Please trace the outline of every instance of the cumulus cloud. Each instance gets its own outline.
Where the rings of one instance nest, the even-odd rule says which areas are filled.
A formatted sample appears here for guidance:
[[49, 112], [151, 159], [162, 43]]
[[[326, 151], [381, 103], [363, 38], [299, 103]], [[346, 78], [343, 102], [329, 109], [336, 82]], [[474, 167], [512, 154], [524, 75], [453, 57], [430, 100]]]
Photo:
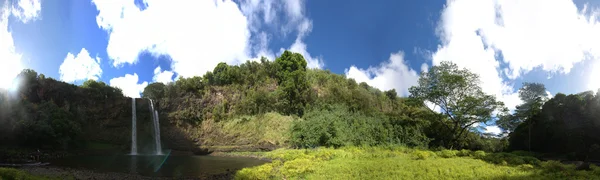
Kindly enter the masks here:
[[[261, 55], [271, 59], [276, 56], [269, 48], [269, 40], [281, 33], [298, 32], [298, 40], [290, 47], [306, 56], [311, 67], [323, 67], [322, 59], [310, 56], [302, 39], [310, 31], [311, 21], [304, 14], [304, 0], [283, 1], [265, 0], [251, 0], [240, 2], [239, 6], [231, 0], [204, 1], [188, 0], [177, 1], [176, 3], [159, 0], [144, 0], [146, 7], [142, 10], [130, 1], [92, 0], [99, 12], [96, 18], [98, 26], [109, 33], [109, 40], [107, 51], [114, 67], [137, 63], [139, 53], [148, 52], [156, 56], [168, 55], [171, 59], [171, 70], [179, 76], [186, 77], [201, 75], [212, 69], [220, 62], [235, 64], [249, 60], [257, 60]], [[279, 33], [266, 33], [273, 29]]]
[[15, 6], [14, 4], [12, 10], [12, 14], [24, 23], [26, 23], [30, 21], [38, 19], [40, 17], [41, 9], [41, 4], [40, 0], [18, 0]]
[[142, 93], [144, 89], [148, 84], [149, 83], [145, 81], [140, 84], [138, 84], [138, 76], [135, 72], [133, 75], [129, 74], [126, 74], [125, 76], [114, 78], [109, 81], [110, 86], [120, 88], [125, 96], [135, 98], [140, 98], [140, 93]]
[[[7, 88], [12, 85], [12, 81], [23, 68], [21, 61], [22, 55], [16, 52], [12, 35], [8, 27], [8, 20], [11, 15], [20, 21], [24, 23], [30, 22], [31, 20], [35, 20], [41, 10], [41, 7], [39, 1], [29, 1], [27, 2], [22, 0], [20, 1], [16, 1], [16, 6], [13, 1], [4, 1], [0, 11], [0, 58], [0, 80], [0, 88]], [[28, 8], [28, 2], [33, 2], [35, 8]]]
[[181, 76], [186, 77], [203, 74], [221, 62], [233, 63], [247, 57], [247, 51], [250, 33], [247, 27], [247, 20], [240, 11], [235, 3], [231, 1], [198, 1], [192, 0], [173, 2], [158, 0], [147, 0], [147, 9], [141, 10], [131, 1], [120, 1], [94, 0], [93, 2], [99, 11], [97, 18], [98, 25], [103, 29], [110, 32], [107, 53], [113, 61], [113, 65], [117, 67], [126, 63], [137, 63], [139, 53], [147, 51], [156, 56], [167, 55], [172, 59], [172, 69]]
[[424, 63], [421, 65], [421, 72], [428, 72], [428, 68], [429, 68], [428, 64]]
[[80, 52], [76, 55], [68, 53], [63, 62], [59, 68], [60, 80], [67, 82], [73, 82], [77, 81], [90, 79], [95, 80], [99, 79], [102, 73], [102, 69], [101, 69], [99, 64], [101, 59], [97, 57], [95, 59], [91, 57], [86, 49], [82, 48]]
[[173, 81], [174, 72], [165, 70], [166, 71], [162, 71], [159, 65], [154, 71], [153, 81], [156, 82], [160, 82], [164, 84], [166, 84]]
[[486, 133], [490, 133], [496, 135], [498, 135], [502, 133], [502, 130], [497, 126], [487, 126], [486, 125], [485, 130], [484, 132]]
[[[513, 79], [538, 67], [550, 73], [569, 73], [574, 64], [588, 59], [595, 61], [600, 54], [599, 44], [600, 36], [596, 32], [600, 30], [597, 24], [597, 13], [584, 6], [580, 11], [573, 2], [568, 0], [533, 0], [529, 1], [509, 0], [502, 1], [490, 0], [449, 0], [442, 14], [440, 23], [438, 27], [438, 33], [442, 43], [432, 57], [434, 65], [444, 60], [452, 61], [463, 67], [467, 68], [480, 75], [484, 91], [495, 95], [512, 109], [520, 102], [512, 85], [503, 79], [504, 76]], [[505, 69], [499, 65], [506, 65]]]
[[307, 67], [312, 68], [316, 68], [320, 69], [324, 67], [325, 65], [323, 60], [319, 57], [314, 57], [308, 52], [306, 48], [307, 48], [306, 44], [301, 40], [300, 39], [296, 39], [296, 40], [289, 49], [291, 51], [296, 52], [302, 54], [305, 59], [307, 62]]
[[386, 90], [395, 89], [400, 95], [405, 96], [409, 95], [408, 88], [412, 86], [417, 85], [418, 77], [417, 72], [406, 65], [404, 59], [404, 53], [400, 51], [401, 52], [393, 53], [391, 54], [389, 60], [383, 63], [376, 67], [370, 67], [367, 69], [360, 69], [355, 66], [351, 66], [350, 68], [345, 70], [346, 77], [355, 79], [358, 82], [365, 82], [370, 85], [382, 90]]

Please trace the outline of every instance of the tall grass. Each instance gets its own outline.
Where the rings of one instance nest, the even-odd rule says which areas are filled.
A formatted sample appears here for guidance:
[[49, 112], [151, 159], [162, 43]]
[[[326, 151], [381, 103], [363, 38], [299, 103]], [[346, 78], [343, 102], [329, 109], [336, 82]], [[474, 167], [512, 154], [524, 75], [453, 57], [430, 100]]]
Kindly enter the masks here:
[[[0, 168], [0, 180], [47, 180], [54, 179], [52, 178], [40, 176], [35, 176], [27, 173], [21, 170], [10, 168]], [[57, 178], [55, 178], [55, 179], [59, 179]]]
[[444, 150], [435, 152], [426, 150], [418, 150], [402, 147], [345, 147], [338, 149], [327, 148], [305, 149], [280, 149], [262, 154], [263, 157], [273, 159], [273, 162], [259, 166], [243, 169], [237, 172], [235, 179], [600, 179], [600, 168], [593, 166], [591, 171], [576, 171], [574, 166], [562, 164], [554, 161], [542, 162], [533, 157], [507, 153], [486, 153], [482, 151], [454, 150]]
[[241, 116], [217, 122], [203, 122], [204, 128], [209, 128], [216, 132], [211, 133], [214, 135], [205, 137], [204, 141], [208, 144], [214, 144], [227, 143], [230, 145], [234, 145], [238, 146], [243, 145], [265, 145], [285, 146], [289, 140], [289, 131], [294, 117], [281, 115], [277, 113], [267, 113], [262, 115], [250, 116]]

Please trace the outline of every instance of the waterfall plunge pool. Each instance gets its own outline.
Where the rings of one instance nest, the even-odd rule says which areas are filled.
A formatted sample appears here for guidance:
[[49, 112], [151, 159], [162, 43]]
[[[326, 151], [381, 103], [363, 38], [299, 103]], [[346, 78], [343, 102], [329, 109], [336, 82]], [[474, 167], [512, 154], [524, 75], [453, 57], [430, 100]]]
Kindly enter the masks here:
[[108, 156], [105, 155], [101, 156], [73, 156], [54, 160], [50, 162], [50, 166], [65, 167], [79, 169], [91, 170], [97, 172], [111, 172], [135, 174], [152, 177], [197, 177], [201, 176], [227, 173], [229, 171], [236, 171], [246, 167], [250, 167], [264, 164], [266, 161], [253, 158], [235, 157], [203, 156], [173, 155], [138, 155], [134, 156], [130, 155], [118, 155]]

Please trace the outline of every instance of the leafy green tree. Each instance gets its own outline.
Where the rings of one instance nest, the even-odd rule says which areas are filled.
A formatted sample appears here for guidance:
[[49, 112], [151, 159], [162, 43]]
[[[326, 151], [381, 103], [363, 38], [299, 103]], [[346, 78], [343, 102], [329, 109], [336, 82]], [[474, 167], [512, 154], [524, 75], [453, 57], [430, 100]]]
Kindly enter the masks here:
[[511, 132], [520, 124], [531, 118], [531, 117], [540, 112], [543, 104], [548, 99], [545, 87], [542, 83], [529, 83], [525, 82], [519, 90], [519, 96], [523, 103], [523, 104], [517, 106], [514, 115], [507, 115], [500, 119], [497, 123], [500, 127], [506, 131]]
[[[433, 66], [428, 72], [422, 73], [418, 81], [418, 85], [410, 88], [411, 97], [416, 99], [423, 103], [429, 102], [441, 108], [440, 114], [444, 114], [450, 122], [446, 123], [444, 119], [436, 118], [451, 134], [450, 140], [451, 144], [451, 148], [456, 144], [457, 140], [461, 138], [466, 130], [476, 123], [485, 123], [491, 120], [494, 116], [493, 112], [503, 108], [503, 103], [496, 100], [495, 96], [485, 94], [479, 85], [479, 76], [466, 69], [459, 69], [456, 64], [449, 62], [443, 62], [439, 65]], [[428, 109], [435, 113], [434, 109]]]
[[284, 113], [289, 114], [295, 114], [299, 116], [302, 116], [304, 112], [304, 107], [306, 106], [311, 95], [309, 89], [310, 87], [306, 75], [306, 70], [307, 62], [300, 53], [293, 53], [289, 51], [286, 51], [275, 61], [279, 68], [278, 74], [280, 94], [282, 101], [281, 107]]
[[218, 85], [227, 85], [236, 82], [238, 82], [239, 76], [240, 71], [238, 66], [230, 66], [223, 62], [221, 62], [214, 68], [213, 73], [213, 79], [215, 84]]
[[157, 82], [149, 84], [145, 87], [143, 92], [142, 97], [146, 98], [155, 99], [160, 99], [164, 97], [165, 91], [165, 87], [166, 87], [163, 83]]
[[395, 89], [392, 89], [384, 92], [386, 96], [387, 97], [391, 100], [396, 100], [397, 98], [397, 94]]
[[528, 130], [528, 147], [531, 147], [531, 126], [534, 122], [534, 116], [541, 112], [541, 109], [544, 102], [547, 101], [547, 93], [544, 85], [540, 83], [531, 83], [525, 82], [519, 90], [519, 96], [523, 103], [523, 104], [517, 106], [514, 115], [509, 115], [511, 114], [501, 116], [496, 123], [506, 132], [513, 132], [517, 126], [524, 122], [527, 122]]

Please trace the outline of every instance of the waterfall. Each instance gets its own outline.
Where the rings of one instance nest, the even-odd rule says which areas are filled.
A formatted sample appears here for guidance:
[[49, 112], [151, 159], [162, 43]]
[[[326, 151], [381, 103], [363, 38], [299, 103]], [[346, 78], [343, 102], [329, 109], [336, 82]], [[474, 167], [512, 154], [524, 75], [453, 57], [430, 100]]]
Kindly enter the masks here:
[[161, 143], [160, 138], [160, 134], [159, 119], [157, 110], [154, 109], [154, 105], [152, 99], [149, 99], [150, 103], [150, 113], [152, 116], [154, 127], [154, 134], [156, 149], [156, 155], [162, 155]]
[[136, 99], [134, 98], [132, 98], [132, 134], [131, 139], [132, 137], [131, 146], [131, 155], [137, 155], [137, 137], [136, 118]]

